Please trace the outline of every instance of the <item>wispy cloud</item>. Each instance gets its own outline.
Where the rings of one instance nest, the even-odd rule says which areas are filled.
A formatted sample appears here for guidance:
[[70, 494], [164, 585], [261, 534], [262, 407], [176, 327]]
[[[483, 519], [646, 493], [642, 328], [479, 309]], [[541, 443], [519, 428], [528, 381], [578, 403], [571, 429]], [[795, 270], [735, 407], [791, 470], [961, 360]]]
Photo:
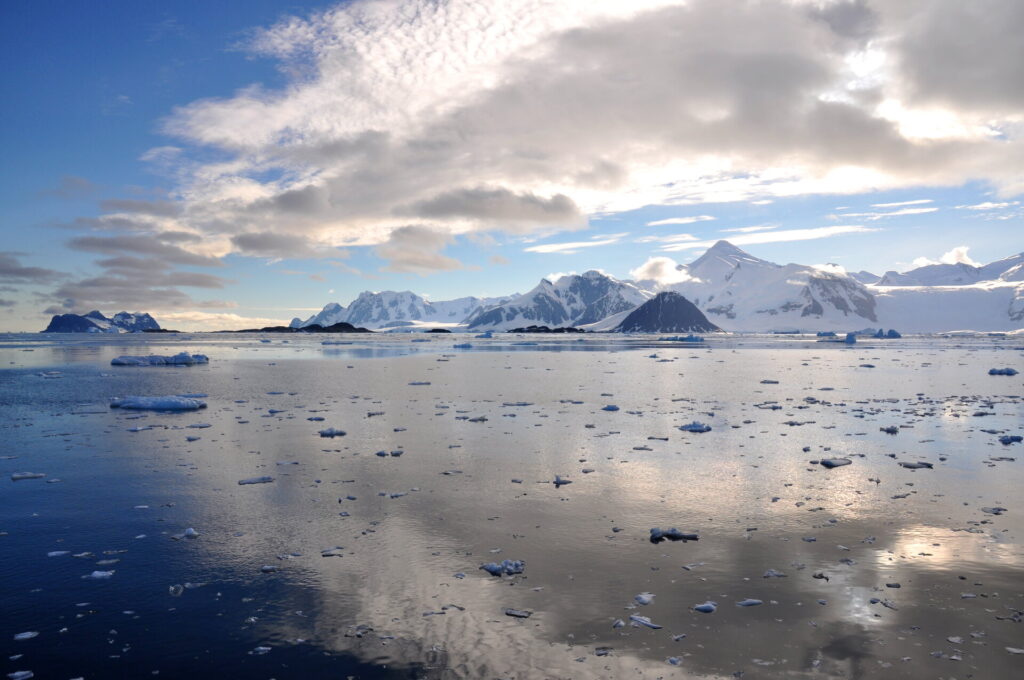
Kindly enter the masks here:
[[898, 210], [883, 212], [864, 212], [833, 214], [828, 216], [829, 219], [836, 219], [859, 218], [872, 221], [894, 217], [925, 214], [937, 212], [940, 208], [932, 207], [925, 208], [905, 208]]
[[911, 200], [899, 202], [881, 203], [871, 204], [871, 207], [881, 208], [900, 207], [904, 206], [928, 204], [934, 202], [933, 199], [919, 199], [915, 200]]
[[776, 229], [780, 225], [773, 225], [768, 224], [764, 225], [757, 225], [745, 227], [725, 229], [719, 230], [723, 233], [751, 233]]
[[[859, 225], [838, 225], [834, 226], [801, 229], [795, 229], [765, 232], [745, 234], [728, 239], [736, 246], [822, 239], [842, 235], [874, 232], [879, 230]], [[662, 247], [662, 251], [670, 252], [701, 248], [708, 248], [717, 242], [713, 240], [709, 240], [666, 245]]]
[[706, 215], [696, 215], [698, 216], [693, 216], [670, 218], [648, 222], [647, 221], [646, 226], [678, 225], [689, 224], [708, 221], [712, 221], [716, 219], [714, 216]]
[[588, 241], [581, 241], [545, 244], [533, 246], [524, 249], [524, 252], [530, 252], [550, 254], [552, 253], [573, 254], [584, 248], [597, 247], [609, 245], [620, 242], [629, 233], [622, 233], [618, 234], [612, 234], [595, 237]]
[[962, 205], [956, 206], [957, 209], [981, 211], [990, 210], [997, 210], [1004, 209], [1016, 206], [1021, 203], [1018, 201], [1008, 201], [1006, 202], [984, 202], [972, 205]]
[[700, 239], [697, 236], [686, 233], [678, 234], [656, 236], [652, 235], [640, 237], [634, 241], [637, 243], [650, 243], [654, 242], [667, 243], [672, 243], [688, 241], [696, 241]]

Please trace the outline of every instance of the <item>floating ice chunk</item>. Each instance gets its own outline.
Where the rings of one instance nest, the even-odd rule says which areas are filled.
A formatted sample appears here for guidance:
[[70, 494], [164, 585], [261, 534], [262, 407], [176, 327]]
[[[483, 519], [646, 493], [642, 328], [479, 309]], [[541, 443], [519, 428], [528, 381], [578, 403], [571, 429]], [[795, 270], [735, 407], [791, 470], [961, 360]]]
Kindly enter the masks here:
[[16, 641], [22, 641], [31, 639], [37, 637], [40, 633], [37, 631], [28, 631], [20, 633], [14, 635], [13, 638]]
[[655, 596], [654, 594], [648, 592], [644, 592], [634, 596], [634, 600], [641, 605], [648, 605], [652, 603]]
[[931, 463], [921, 461], [915, 462], [899, 462], [899, 465], [907, 469], [933, 469], [933, 464]]
[[691, 423], [683, 425], [678, 428], [682, 431], [694, 433], [704, 433], [712, 430], [711, 426], [695, 421], [691, 422]]
[[455, 344], [454, 343], [453, 348], [458, 349], [470, 349], [474, 346], [470, 343], [458, 343], [460, 344]]
[[34, 672], [30, 670], [22, 670], [16, 671], [7, 674], [7, 676], [10, 680], [28, 680], [34, 677]]
[[114, 574], [115, 570], [104, 571], [100, 570], [96, 570], [89, 574], [83, 576], [82, 579], [98, 580], [102, 580], [111, 578]]
[[556, 475], [555, 480], [554, 478], [553, 484], [557, 487], [564, 485], [571, 484], [572, 480], [564, 478], [560, 475]]
[[505, 608], [504, 613], [508, 616], [518, 618], [529, 618], [533, 612], [526, 610], [522, 610], [510, 608]]
[[408, 385], [413, 386], [427, 386], [431, 385], [431, 382], [427, 381], [413, 381], [408, 383]]
[[276, 566], [272, 565], [264, 565], [260, 567], [260, 571], [265, 574], [277, 572], [280, 569]]
[[625, 625], [624, 621], [621, 619], [616, 619], [613, 623], [611, 628], [616, 629], [624, 627]]
[[525, 562], [521, 560], [512, 560], [506, 559], [500, 563], [490, 562], [482, 565], [478, 568], [486, 571], [494, 576], [511, 575], [522, 574], [525, 568]]
[[629, 618], [632, 623], [654, 629], [661, 629], [663, 626], [653, 623], [650, 618], [642, 615], [632, 614]]
[[846, 458], [833, 458], [831, 459], [821, 459], [820, 464], [824, 467], [830, 469], [843, 466], [849, 465], [853, 462]]
[[758, 599], [748, 598], [735, 603], [737, 606], [744, 607], [749, 607], [762, 605], [763, 601]]
[[57, 551], [51, 551], [47, 553], [47, 557], [58, 557], [63, 556], [69, 554], [70, 551], [64, 550], [59, 550]]
[[343, 430], [331, 427], [319, 431], [320, 437], [327, 438], [332, 438], [341, 436], [345, 436], [347, 433]]
[[1004, 445], [1008, 446], [1014, 443], [1019, 443], [1024, 441], [1024, 437], [1017, 435], [1005, 435], [999, 437], [999, 442]]
[[693, 610], [702, 613], [711, 613], [715, 612], [717, 607], [717, 603], [709, 600], [704, 603], [693, 606]]
[[43, 478], [47, 475], [44, 473], [22, 472], [11, 473], [11, 480], [16, 481]]
[[274, 481], [274, 477], [270, 476], [260, 476], [256, 477], [244, 479], [237, 481], [238, 485], [246, 485], [259, 484], [270, 483]]
[[1007, 511], [1007, 509], [1002, 507], [981, 507], [982, 512], [989, 514], [996, 515], [1000, 515]]
[[1018, 374], [1018, 372], [1016, 369], [1007, 367], [1008, 368], [993, 368], [989, 370], [988, 374], [993, 376], [998, 375], [1010, 376], [1014, 376]]
[[494, 336], [492, 331], [487, 331], [483, 333], [475, 336], [473, 337], [480, 339], [490, 339]]
[[688, 533], [682, 532], [673, 526], [672, 528], [665, 530], [658, 528], [652, 528], [650, 531], [650, 539], [652, 543], [658, 543], [664, 540], [677, 541], [698, 541], [700, 536], [696, 533]]
[[770, 578], [774, 577], [777, 578], [786, 577], [787, 575], [774, 569], [770, 569], [763, 573], [763, 578]]
[[610, 404], [610, 405], [603, 406], [601, 410], [611, 412], [619, 411], [620, 410], [618, 406]]
[[894, 435], [898, 434], [899, 430], [898, 426], [887, 426], [883, 427], [880, 427], [879, 430], [887, 434]]
[[171, 395], [159, 397], [129, 396], [113, 399], [110, 404], [111, 408], [118, 408], [134, 410], [166, 410], [177, 411], [196, 410], [206, 408], [207, 404], [202, 400]]
[[682, 661], [677, 657], [670, 657], [666, 659], [666, 663], [671, 664], [669, 665], [677, 666], [681, 665]]
[[258, 646], [252, 650], [249, 654], [256, 655], [264, 655], [270, 652], [272, 648], [267, 646]]
[[206, 355], [198, 354], [190, 354], [187, 352], [182, 352], [178, 354], [170, 356], [157, 355], [139, 356], [120, 356], [111, 360], [111, 365], [118, 366], [178, 366], [182, 365], [187, 366], [199, 364], [209, 364], [209, 359]]

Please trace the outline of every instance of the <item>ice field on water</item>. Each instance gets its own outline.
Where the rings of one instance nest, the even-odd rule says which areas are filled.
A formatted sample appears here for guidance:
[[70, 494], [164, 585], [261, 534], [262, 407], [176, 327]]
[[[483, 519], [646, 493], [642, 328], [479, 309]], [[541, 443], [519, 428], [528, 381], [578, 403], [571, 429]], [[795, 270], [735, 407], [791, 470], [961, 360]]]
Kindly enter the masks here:
[[[624, 336], [386, 335], [321, 336], [197, 334], [177, 336], [0, 336], [0, 474], [0, 560], [3, 675], [13, 678], [201, 677], [266, 678], [857, 678], [1009, 678], [1024, 673], [1024, 505], [1024, 443], [1024, 339], [1017, 337], [919, 337], [826, 345], [804, 336], [712, 336], [700, 345]], [[205, 407], [174, 411], [110, 406], [126, 396], [179, 398]], [[176, 355], [182, 352], [210, 357], [192, 365], [110, 365], [118, 356]], [[1015, 368], [1018, 375], [988, 375], [991, 368]]]

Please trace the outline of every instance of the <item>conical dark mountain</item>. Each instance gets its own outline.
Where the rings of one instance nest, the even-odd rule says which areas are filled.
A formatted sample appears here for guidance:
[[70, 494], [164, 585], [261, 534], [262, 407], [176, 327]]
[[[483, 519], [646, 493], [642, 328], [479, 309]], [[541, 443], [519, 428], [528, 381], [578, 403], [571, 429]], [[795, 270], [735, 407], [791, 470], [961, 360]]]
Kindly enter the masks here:
[[714, 332], [722, 330], [710, 322], [696, 306], [680, 294], [673, 292], [661, 292], [631, 312], [614, 331], [621, 332]]

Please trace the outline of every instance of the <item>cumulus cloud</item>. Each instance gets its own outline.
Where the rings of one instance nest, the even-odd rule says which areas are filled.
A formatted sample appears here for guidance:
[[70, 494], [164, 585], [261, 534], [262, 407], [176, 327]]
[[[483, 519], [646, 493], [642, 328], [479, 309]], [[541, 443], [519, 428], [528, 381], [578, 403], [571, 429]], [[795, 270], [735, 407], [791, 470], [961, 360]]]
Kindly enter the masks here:
[[953, 248], [942, 255], [937, 261], [923, 256], [915, 259], [912, 264], [916, 268], [930, 265], [943, 264], [965, 264], [977, 267], [982, 264], [975, 261], [968, 256], [969, 246], [959, 246]]
[[653, 281], [662, 286], [688, 281], [693, 279], [680, 264], [668, 257], [662, 256], [650, 258], [638, 267], [630, 271], [630, 276], [637, 281]]
[[347, 254], [338, 249], [316, 243], [300, 235], [296, 235], [273, 232], [252, 232], [231, 236], [231, 242], [239, 252], [246, 255], [273, 258], [308, 258], [343, 257]]

